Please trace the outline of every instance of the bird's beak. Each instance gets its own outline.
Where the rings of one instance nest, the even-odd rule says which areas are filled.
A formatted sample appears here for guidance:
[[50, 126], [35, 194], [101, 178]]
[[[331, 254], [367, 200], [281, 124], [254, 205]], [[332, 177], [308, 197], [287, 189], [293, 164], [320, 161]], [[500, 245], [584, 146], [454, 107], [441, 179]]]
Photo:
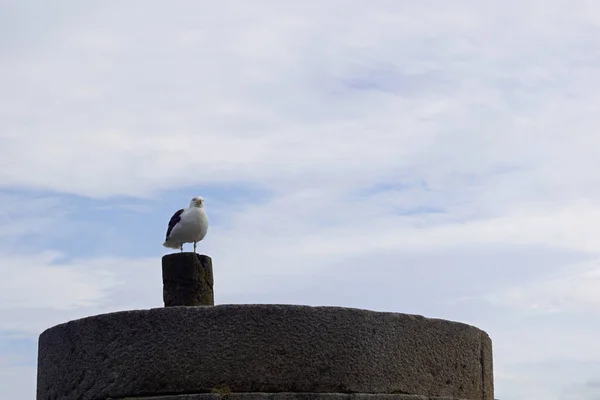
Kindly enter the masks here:
[[202, 205], [203, 201], [199, 199], [200, 200], [196, 200], [196, 204], [200, 206]]

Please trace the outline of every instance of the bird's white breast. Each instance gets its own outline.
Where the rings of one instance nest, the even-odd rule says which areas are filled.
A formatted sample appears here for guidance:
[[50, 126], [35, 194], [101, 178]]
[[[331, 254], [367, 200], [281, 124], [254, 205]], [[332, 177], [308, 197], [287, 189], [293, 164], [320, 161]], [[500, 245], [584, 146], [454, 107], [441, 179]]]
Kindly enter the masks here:
[[196, 236], [196, 240], [200, 240], [206, 235], [208, 227], [208, 218], [206, 213], [203, 208], [193, 207], [187, 210], [185, 217], [181, 219], [184, 220], [184, 224], [189, 234]]

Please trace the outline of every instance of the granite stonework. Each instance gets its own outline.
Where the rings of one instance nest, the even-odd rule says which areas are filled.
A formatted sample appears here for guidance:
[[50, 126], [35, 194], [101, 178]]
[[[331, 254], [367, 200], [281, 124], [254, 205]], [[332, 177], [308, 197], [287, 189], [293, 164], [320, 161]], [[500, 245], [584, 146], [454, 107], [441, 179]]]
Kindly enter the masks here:
[[214, 292], [213, 288], [214, 284], [212, 264], [212, 259], [208, 256], [190, 252], [183, 252], [165, 255], [162, 259], [163, 299], [165, 307], [178, 306], [210, 306], [214, 305]]
[[37, 400], [99, 400], [131, 397], [170, 400], [238, 399], [251, 400], [274, 399], [354, 399], [425, 400], [441, 398], [476, 400], [493, 400], [492, 350], [490, 337], [480, 329], [461, 323], [412, 315], [336, 307], [318, 307], [287, 305], [219, 305], [194, 307], [173, 307], [119, 312], [89, 317], [58, 325], [43, 332], [39, 339]]

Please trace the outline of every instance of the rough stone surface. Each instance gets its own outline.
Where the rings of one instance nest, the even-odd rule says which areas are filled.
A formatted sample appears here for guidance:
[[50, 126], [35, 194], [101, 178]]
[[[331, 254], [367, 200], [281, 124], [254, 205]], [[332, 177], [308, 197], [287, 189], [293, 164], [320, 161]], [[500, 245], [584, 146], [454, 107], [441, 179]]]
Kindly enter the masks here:
[[183, 394], [262, 392], [264, 397], [279, 392], [306, 393], [334, 393], [411, 394], [473, 400], [493, 400], [491, 341], [485, 332], [466, 324], [411, 315], [335, 307], [319, 307], [280, 305], [221, 305], [212, 307], [173, 307], [112, 313], [76, 320], [50, 328], [41, 334], [39, 339], [37, 400], [75, 399], [86, 400]]
[[114, 400], [223, 400], [304, 400], [464, 400], [445, 397], [432, 397], [416, 395], [390, 394], [354, 394], [332, 393], [232, 393], [230, 394], [203, 394], [181, 395], [127, 398], [113, 399]]
[[163, 299], [165, 307], [178, 306], [214, 306], [212, 259], [208, 256], [190, 252], [169, 254], [162, 257], [163, 291]]
[[[484, 399], [494, 399], [494, 387], [493, 370], [492, 347], [492, 343], [489, 337], [482, 339], [481, 359], [482, 365], [482, 378]], [[487, 334], [483, 333], [487, 337]]]

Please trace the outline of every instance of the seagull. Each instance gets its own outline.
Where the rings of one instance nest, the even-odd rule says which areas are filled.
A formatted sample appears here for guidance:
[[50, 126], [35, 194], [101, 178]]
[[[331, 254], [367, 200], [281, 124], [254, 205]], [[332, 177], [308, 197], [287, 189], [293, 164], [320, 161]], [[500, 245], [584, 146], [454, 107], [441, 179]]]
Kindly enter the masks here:
[[208, 228], [208, 218], [204, 208], [204, 198], [197, 196], [192, 198], [188, 208], [179, 210], [175, 212], [169, 221], [165, 239], [163, 246], [168, 248], [179, 249], [183, 252], [183, 243], [194, 243], [194, 254], [196, 251], [196, 244], [206, 236]]

